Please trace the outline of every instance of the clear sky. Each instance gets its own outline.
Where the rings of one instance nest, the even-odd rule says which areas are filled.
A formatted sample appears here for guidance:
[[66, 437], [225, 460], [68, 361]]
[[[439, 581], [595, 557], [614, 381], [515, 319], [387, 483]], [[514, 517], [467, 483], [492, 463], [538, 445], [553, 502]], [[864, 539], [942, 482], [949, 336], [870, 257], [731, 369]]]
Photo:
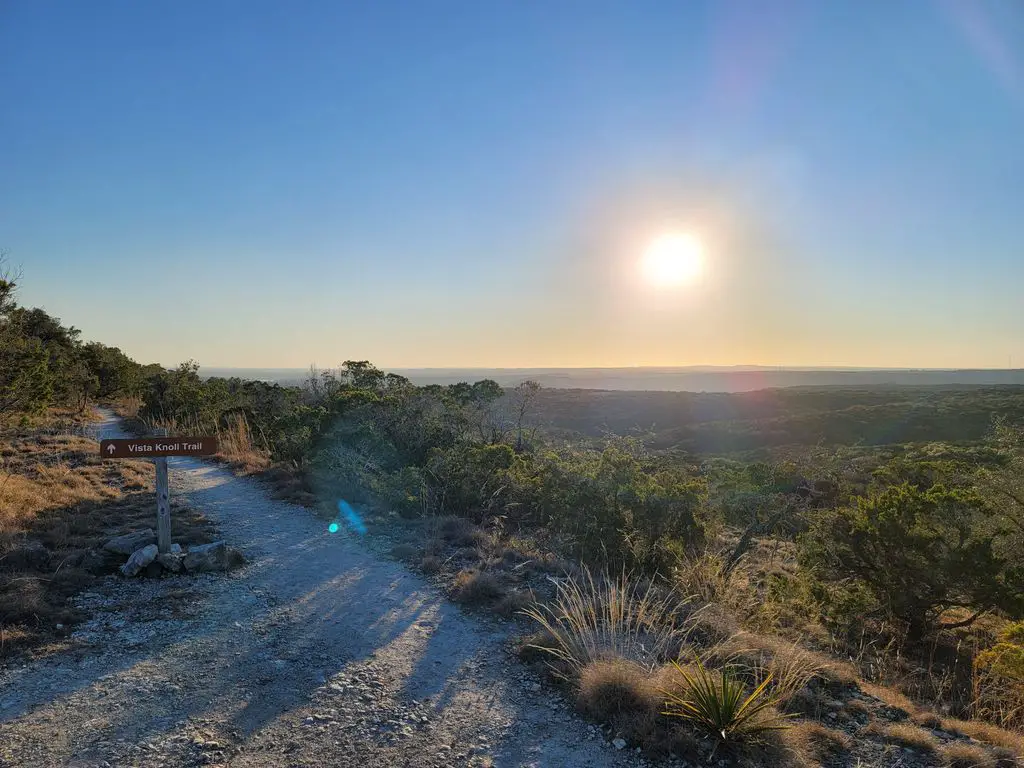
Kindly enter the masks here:
[[[1006, 367], [1024, 364], [1024, 4], [1016, 0], [821, 0], [817, 2], [445, 1], [372, 2], [135, 2], [6, 0], [0, 4], [0, 245], [24, 271], [22, 298], [145, 362], [196, 359], [206, 366], [290, 367], [367, 358], [383, 366], [582, 366], [748, 364]], [[639, 264], [650, 242], [668, 232], [695, 237], [703, 250], [701, 274], [679, 286], [652, 284]]]

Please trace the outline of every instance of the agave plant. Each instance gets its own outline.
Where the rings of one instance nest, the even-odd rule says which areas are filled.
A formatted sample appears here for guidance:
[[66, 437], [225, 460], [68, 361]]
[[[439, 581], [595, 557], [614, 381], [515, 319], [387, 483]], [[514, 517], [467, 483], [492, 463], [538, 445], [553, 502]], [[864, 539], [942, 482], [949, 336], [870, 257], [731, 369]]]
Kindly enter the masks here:
[[684, 718], [706, 731], [720, 743], [752, 739], [769, 731], [785, 729], [789, 715], [783, 715], [775, 709], [776, 699], [770, 686], [774, 675], [769, 674], [748, 694], [746, 685], [724, 665], [718, 676], [707, 670], [697, 657], [694, 670], [688, 670], [673, 662], [684, 683], [682, 692], [661, 691], [667, 697], [665, 715]]

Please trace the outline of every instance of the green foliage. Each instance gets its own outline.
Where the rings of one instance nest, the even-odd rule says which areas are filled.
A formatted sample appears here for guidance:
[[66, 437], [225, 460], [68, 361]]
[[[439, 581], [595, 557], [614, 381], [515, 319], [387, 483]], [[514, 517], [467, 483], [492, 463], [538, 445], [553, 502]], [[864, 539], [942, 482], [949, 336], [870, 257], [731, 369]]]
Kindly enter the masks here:
[[613, 567], [638, 568], [645, 571], [668, 570], [681, 550], [701, 545], [704, 533], [701, 515], [707, 494], [706, 483], [684, 467], [663, 465], [649, 457], [637, 440], [611, 439], [602, 450], [566, 448], [537, 455], [521, 453], [509, 472], [506, 511], [507, 518], [516, 525], [545, 527], [563, 536], [574, 555], [585, 561]]
[[140, 367], [118, 350], [96, 344], [82, 345], [78, 329], [67, 326], [40, 309], [28, 309], [17, 306], [15, 302], [16, 283], [11, 274], [4, 269], [0, 258], [0, 417], [38, 413], [50, 405], [65, 405], [83, 409], [94, 397], [112, 397], [130, 393], [129, 381], [136, 381]]
[[706, 669], [698, 657], [692, 669], [685, 669], [676, 662], [672, 662], [684, 683], [682, 694], [667, 689], [663, 694], [667, 697], [665, 715], [682, 718], [693, 723], [721, 742], [735, 742], [755, 738], [767, 732], [786, 728], [788, 715], [781, 714], [775, 709], [776, 699], [770, 687], [774, 675], [768, 674], [749, 694], [746, 684], [727, 666], [723, 666], [717, 676]]
[[973, 707], [977, 715], [1005, 726], [1018, 728], [1024, 725], [1024, 621], [1009, 624], [1000, 634], [998, 642], [992, 647], [977, 654], [973, 661]]
[[121, 396], [140, 394], [144, 383], [144, 372], [141, 366], [124, 354], [121, 350], [95, 342], [85, 344], [81, 351], [82, 356], [87, 368], [96, 379], [96, 395], [101, 398], [113, 398]]
[[860, 585], [871, 595], [879, 611], [906, 624], [910, 640], [917, 640], [938, 626], [943, 613], [954, 608], [967, 610], [971, 616], [957, 624], [966, 625], [983, 612], [999, 609], [1015, 615], [1024, 610], [1022, 573], [997, 554], [995, 543], [1003, 532], [991, 526], [991, 513], [980, 498], [971, 491], [936, 486], [923, 490], [906, 482], [857, 498], [855, 504], [823, 513], [801, 539], [800, 562], [822, 581]]
[[53, 379], [48, 367], [48, 356], [40, 340], [23, 337], [16, 333], [0, 328], [0, 417], [13, 413], [23, 413], [30, 414], [38, 412], [50, 402], [53, 394]]

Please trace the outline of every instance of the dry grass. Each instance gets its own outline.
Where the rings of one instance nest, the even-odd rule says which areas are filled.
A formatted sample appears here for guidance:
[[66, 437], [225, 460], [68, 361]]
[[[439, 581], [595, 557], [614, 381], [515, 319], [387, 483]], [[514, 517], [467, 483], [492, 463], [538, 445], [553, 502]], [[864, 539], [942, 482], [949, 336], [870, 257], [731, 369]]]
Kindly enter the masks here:
[[1024, 734], [1006, 729], [981, 721], [946, 718], [943, 722], [943, 728], [948, 731], [969, 737], [978, 741], [1008, 750], [1015, 756], [1024, 757]]
[[919, 710], [911, 714], [911, 721], [917, 725], [927, 728], [937, 729], [942, 728], [943, 724], [942, 718], [934, 712], [927, 710]]
[[844, 703], [844, 708], [850, 713], [856, 716], [870, 717], [871, 712], [870, 707], [861, 699], [851, 698]]
[[940, 747], [939, 751], [943, 766], [947, 768], [984, 768], [996, 765], [996, 759], [982, 746], [967, 742], [951, 742]]
[[867, 682], [861, 682], [860, 687], [863, 692], [883, 702], [893, 708], [902, 712], [907, 715], [918, 710], [920, 708], [901, 692], [895, 689]]
[[579, 578], [570, 578], [559, 583], [554, 602], [529, 609], [525, 612], [555, 638], [558, 645], [549, 652], [559, 661], [578, 671], [596, 660], [624, 659], [638, 663], [651, 671], [663, 660], [677, 657], [685, 640], [686, 628], [676, 619], [684, 605], [673, 593], [663, 591], [651, 582], [642, 582], [625, 575], [615, 578], [606, 575], [595, 577], [585, 568]]
[[938, 741], [932, 733], [908, 722], [904, 722], [887, 724], [880, 721], [874, 721], [862, 729], [861, 733], [877, 736], [890, 743], [929, 753], [936, 751], [939, 745]]
[[807, 721], [803, 721], [796, 724], [790, 729], [785, 732], [784, 738], [787, 744], [796, 752], [821, 764], [836, 760], [851, 750], [852, 744], [852, 738], [844, 732], [826, 727], [818, 723]]
[[532, 590], [528, 589], [516, 589], [510, 591], [496, 603], [493, 610], [500, 615], [509, 618], [520, 614], [536, 604], [536, 597]]
[[472, 569], [462, 570], [456, 577], [452, 597], [457, 601], [469, 605], [478, 605], [492, 603], [505, 595], [505, 588], [499, 579], [489, 572]]
[[437, 533], [441, 539], [456, 547], [473, 548], [486, 544], [488, 538], [485, 532], [480, 529], [470, 521], [464, 518], [453, 516], [445, 516], [437, 519], [434, 523]]
[[709, 651], [713, 657], [726, 661], [739, 661], [753, 667], [760, 666], [772, 662], [785, 666], [797, 665], [813, 669], [815, 675], [831, 682], [851, 685], [857, 681], [856, 670], [852, 665], [810, 649], [781, 637], [746, 631], [737, 631], [714, 646]]
[[164, 429], [171, 435], [215, 434], [218, 442], [218, 452], [213, 458], [227, 465], [234, 473], [245, 476], [255, 476], [267, 483], [275, 498], [311, 508], [317, 507], [318, 497], [311, 490], [309, 477], [298, 467], [290, 463], [272, 461], [268, 444], [263, 437], [254, 433], [244, 413], [236, 413], [227, 417], [226, 424], [210, 429], [197, 422], [178, 422], [166, 419], [155, 419], [145, 420], [130, 415], [131, 407], [118, 405], [115, 410], [124, 420], [124, 427], [139, 435], [152, 434], [156, 428]]
[[559, 647], [558, 642], [551, 634], [543, 629], [521, 639], [517, 646], [517, 654], [524, 663], [547, 662], [552, 658], [551, 652]]
[[269, 450], [258, 446], [246, 416], [240, 412], [229, 417], [227, 424], [217, 430], [218, 446], [219, 455], [233, 466], [234, 470], [247, 474], [256, 474], [267, 470], [271, 465]]
[[706, 552], [702, 554], [681, 560], [673, 571], [673, 578], [681, 594], [691, 597], [702, 603], [731, 604], [736, 590], [731, 590], [730, 575], [721, 556], [712, 552]]
[[609, 722], [626, 712], [659, 712], [664, 699], [652, 686], [647, 670], [634, 662], [623, 659], [593, 660], [580, 669], [576, 702], [577, 707], [582, 713], [600, 721]]
[[[37, 426], [37, 431], [11, 431], [0, 435], [0, 656], [43, 645], [67, 633], [74, 622], [81, 618], [70, 606], [67, 598], [94, 582], [101, 575], [115, 571], [122, 560], [103, 553], [100, 547], [108, 538], [134, 528], [152, 527], [155, 514], [151, 463], [138, 461], [102, 461], [95, 442], [72, 434], [47, 434], [55, 428], [53, 420]], [[197, 513], [176, 507], [172, 516], [172, 536], [183, 544], [211, 541], [212, 526]]]

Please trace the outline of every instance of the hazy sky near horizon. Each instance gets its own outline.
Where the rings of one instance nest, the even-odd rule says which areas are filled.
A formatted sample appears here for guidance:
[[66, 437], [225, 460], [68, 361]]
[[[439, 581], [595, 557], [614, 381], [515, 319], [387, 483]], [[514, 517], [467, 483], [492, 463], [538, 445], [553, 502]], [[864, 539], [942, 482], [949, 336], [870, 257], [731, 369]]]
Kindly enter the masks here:
[[[981, 367], [1024, 365], [1024, 5], [1016, 0], [754, 2], [449, 2], [60, 2], [9, 0], [0, 7], [0, 246], [24, 272], [20, 297], [145, 362], [196, 359], [206, 366], [297, 367], [366, 358], [386, 367], [529, 367], [732, 364]], [[689, 232], [704, 244], [704, 269], [696, 282], [671, 288], [645, 283], [638, 263], [651, 240], [666, 232]]]

